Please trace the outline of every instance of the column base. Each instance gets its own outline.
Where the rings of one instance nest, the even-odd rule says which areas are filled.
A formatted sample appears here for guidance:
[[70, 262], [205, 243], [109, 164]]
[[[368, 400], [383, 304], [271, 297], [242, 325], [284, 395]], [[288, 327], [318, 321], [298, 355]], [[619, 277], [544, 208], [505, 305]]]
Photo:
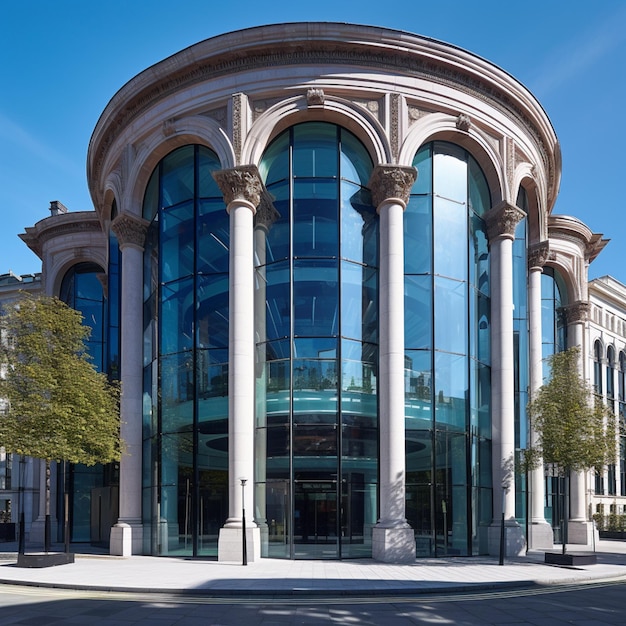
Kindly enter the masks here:
[[143, 525], [141, 521], [133, 520], [120, 521], [111, 528], [110, 535], [110, 542], [109, 551], [110, 555], [123, 556], [139, 555], [143, 554]]
[[408, 525], [399, 527], [388, 527], [374, 526], [372, 530], [372, 556], [375, 560], [388, 563], [408, 563], [415, 562], [416, 556], [416, 547], [414, 531]]
[[[512, 557], [523, 556], [526, 551], [526, 542], [523, 529], [515, 520], [506, 520], [505, 527], [504, 557]], [[491, 556], [500, 556], [501, 532], [501, 522], [492, 522], [488, 529], [488, 551]]]
[[595, 526], [592, 522], [584, 520], [569, 520], [568, 525], [567, 532], [569, 544], [585, 545], [591, 548], [591, 547], [596, 545], [599, 538], [599, 534], [595, 528]]
[[[242, 563], [243, 559], [243, 541], [242, 528], [222, 527], [219, 532], [218, 543], [218, 562], [237, 562]], [[252, 563], [260, 559], [260, 528], [256, 527], [246, 527], [246, 546], [247, 562]]]
[[554, 535], [552, 527], [545, 521], [530, 524], [528, 530], [529, 535], [527, 539], [529, 548], [535, 550], [539, 550], [552, 549], [554, 544]]

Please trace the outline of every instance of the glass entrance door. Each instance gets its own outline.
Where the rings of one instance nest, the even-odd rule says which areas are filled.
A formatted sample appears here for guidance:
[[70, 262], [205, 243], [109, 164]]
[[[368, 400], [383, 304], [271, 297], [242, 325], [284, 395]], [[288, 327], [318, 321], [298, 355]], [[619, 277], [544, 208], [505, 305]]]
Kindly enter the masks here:
[[339, 542], [337, 500], [337, 481], [318, 481], [312, 482], [296, 481], [294, 487], [294, 517], [293, 524], [294, 532], [293, 543], [294, 559], [334, 559], [339, 557]]

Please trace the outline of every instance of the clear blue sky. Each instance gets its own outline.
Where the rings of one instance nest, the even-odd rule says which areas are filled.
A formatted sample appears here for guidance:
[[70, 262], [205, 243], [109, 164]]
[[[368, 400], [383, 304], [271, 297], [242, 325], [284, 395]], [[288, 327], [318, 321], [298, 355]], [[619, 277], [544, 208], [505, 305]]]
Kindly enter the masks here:
[[447, 0], [439, 2], [419, 0], [316, 0], [312, 2], [280, 2], [197, 0], [0, 0], [0, 187], [2, 194], [2, 227], [0, 231], [0, 272], [30, 273], [40, 271], [40, 263], [16, 235], [48, 214], [49, 201], [58, 199], [72, 211], [93, 209], [86, 183], [86, 154], [91, 133], [103, 108], [119, 88], [139, 72], [170, 55], [201, 40], [237, 29], [269, 23], [299, 21], [333, 21], [359, 23], [400, 29], [448, 42], [484, 57], [513, 75], [534, 93], [550, 117], [563, 149], [563, 176], [555, 213], [574, 215], [612, 240], [590, 269], [590, 278], [608, 274], [626, 283], [626, 193], [626, 130], [624, 107], [626, 100], [626, 1], [600, 0], [590, 3], [556, 0], [505, 2], [501, 0]]

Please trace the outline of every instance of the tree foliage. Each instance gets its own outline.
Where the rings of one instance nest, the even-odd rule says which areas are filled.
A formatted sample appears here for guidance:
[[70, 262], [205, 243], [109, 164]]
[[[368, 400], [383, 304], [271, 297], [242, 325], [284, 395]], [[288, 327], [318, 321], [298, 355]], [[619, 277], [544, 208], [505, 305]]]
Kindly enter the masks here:
[[119, 409], [119, 387], [108, 381], [106, 375], [97, 371], [86, 351], [85, 343], [90, 331], [82, 322], [81, 314], [53, 297], [25, 295], [0, 318], [2, 335], [0, 358], [4, 372], [0, 379], [0, 396], [4, 401], [4, 414], [0, 418], [0, 444], [9, 452], [52, 461], [66, 461], [91, 465], [119, 460], [121, 452]]
[[542, 458], [544, 463], [555, 465], [561, 475], [567, 475], [573, 471], [585, 471], [596, 467], [600, 472], [605, 465], [615, 462], [617, 445], [616, 434], [617, 423], [613, 411], [594, 396], [592, 389], [581, 377], [578, 370], [579, 348], [575, 347], [553, 355], [549, 358], [550, 376], [527, 407], [533, 431], [537, 434], [537, 444], [526, 451], [526, 462], [530, 468], [536, 467]]

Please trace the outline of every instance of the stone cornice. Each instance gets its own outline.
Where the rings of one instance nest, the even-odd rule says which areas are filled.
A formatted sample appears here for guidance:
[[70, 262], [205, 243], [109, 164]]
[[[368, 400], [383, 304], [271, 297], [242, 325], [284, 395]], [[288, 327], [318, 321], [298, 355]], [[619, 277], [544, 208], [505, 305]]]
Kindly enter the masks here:
[[18, 235], [38, 257], [42, 258], [44, 244], [53, 239], [66, 236], [87, 233], [103, 233], [98, 216], [95, 211], [82, 211], [54, 215], [39, 221], [34, 226], [25, 228], [25, 233]]
[[560, 149], [549, 120], [530, 92], [517, 81], [491, 63], [451, 45], [399, 31], [346, 24], [302, 23], [261, 27], [228, 33], [197, 44], [144, 71], [121, 89], [111, 101], [99, 120], [90, 142], [89, 153], [89, 181], [99, 180], [106, 153], [124, 128], [158, 102], [186, 88], [227, 75], [270, 68], [296, 66], [354, 66], [420, 78], [459, 90], [490, 104], [514, 119], [533, 137], [550, 181], [550, 197], [554, 196], [560, 173]]
[[406, 207], [412, 187], [417, 178], [417, 170], [413, 167], [386, 164], [376, 166], [370, 178], [368, 185], [372, 194], [372, 203], [377, 210], [383, 202], [390, 200], [397, 200]]
[[502, 201], [500, 204], [492, 208], [484, 214], [483, 218], [487, 227], [487, 236], [490, 243], [499, 238], [503, 238], [514, 239], [516, 226], [526, 215], [524, 211], [516, 206]]
[[212, 175], [222, 192], [228, 209], [233, 201], [239, 200], [243, 200], [253, 205], [254, 209], [259, 205], [264, 189], [256, 165], [245, 165], [234, 168], [217, 171], [213, 172]]

